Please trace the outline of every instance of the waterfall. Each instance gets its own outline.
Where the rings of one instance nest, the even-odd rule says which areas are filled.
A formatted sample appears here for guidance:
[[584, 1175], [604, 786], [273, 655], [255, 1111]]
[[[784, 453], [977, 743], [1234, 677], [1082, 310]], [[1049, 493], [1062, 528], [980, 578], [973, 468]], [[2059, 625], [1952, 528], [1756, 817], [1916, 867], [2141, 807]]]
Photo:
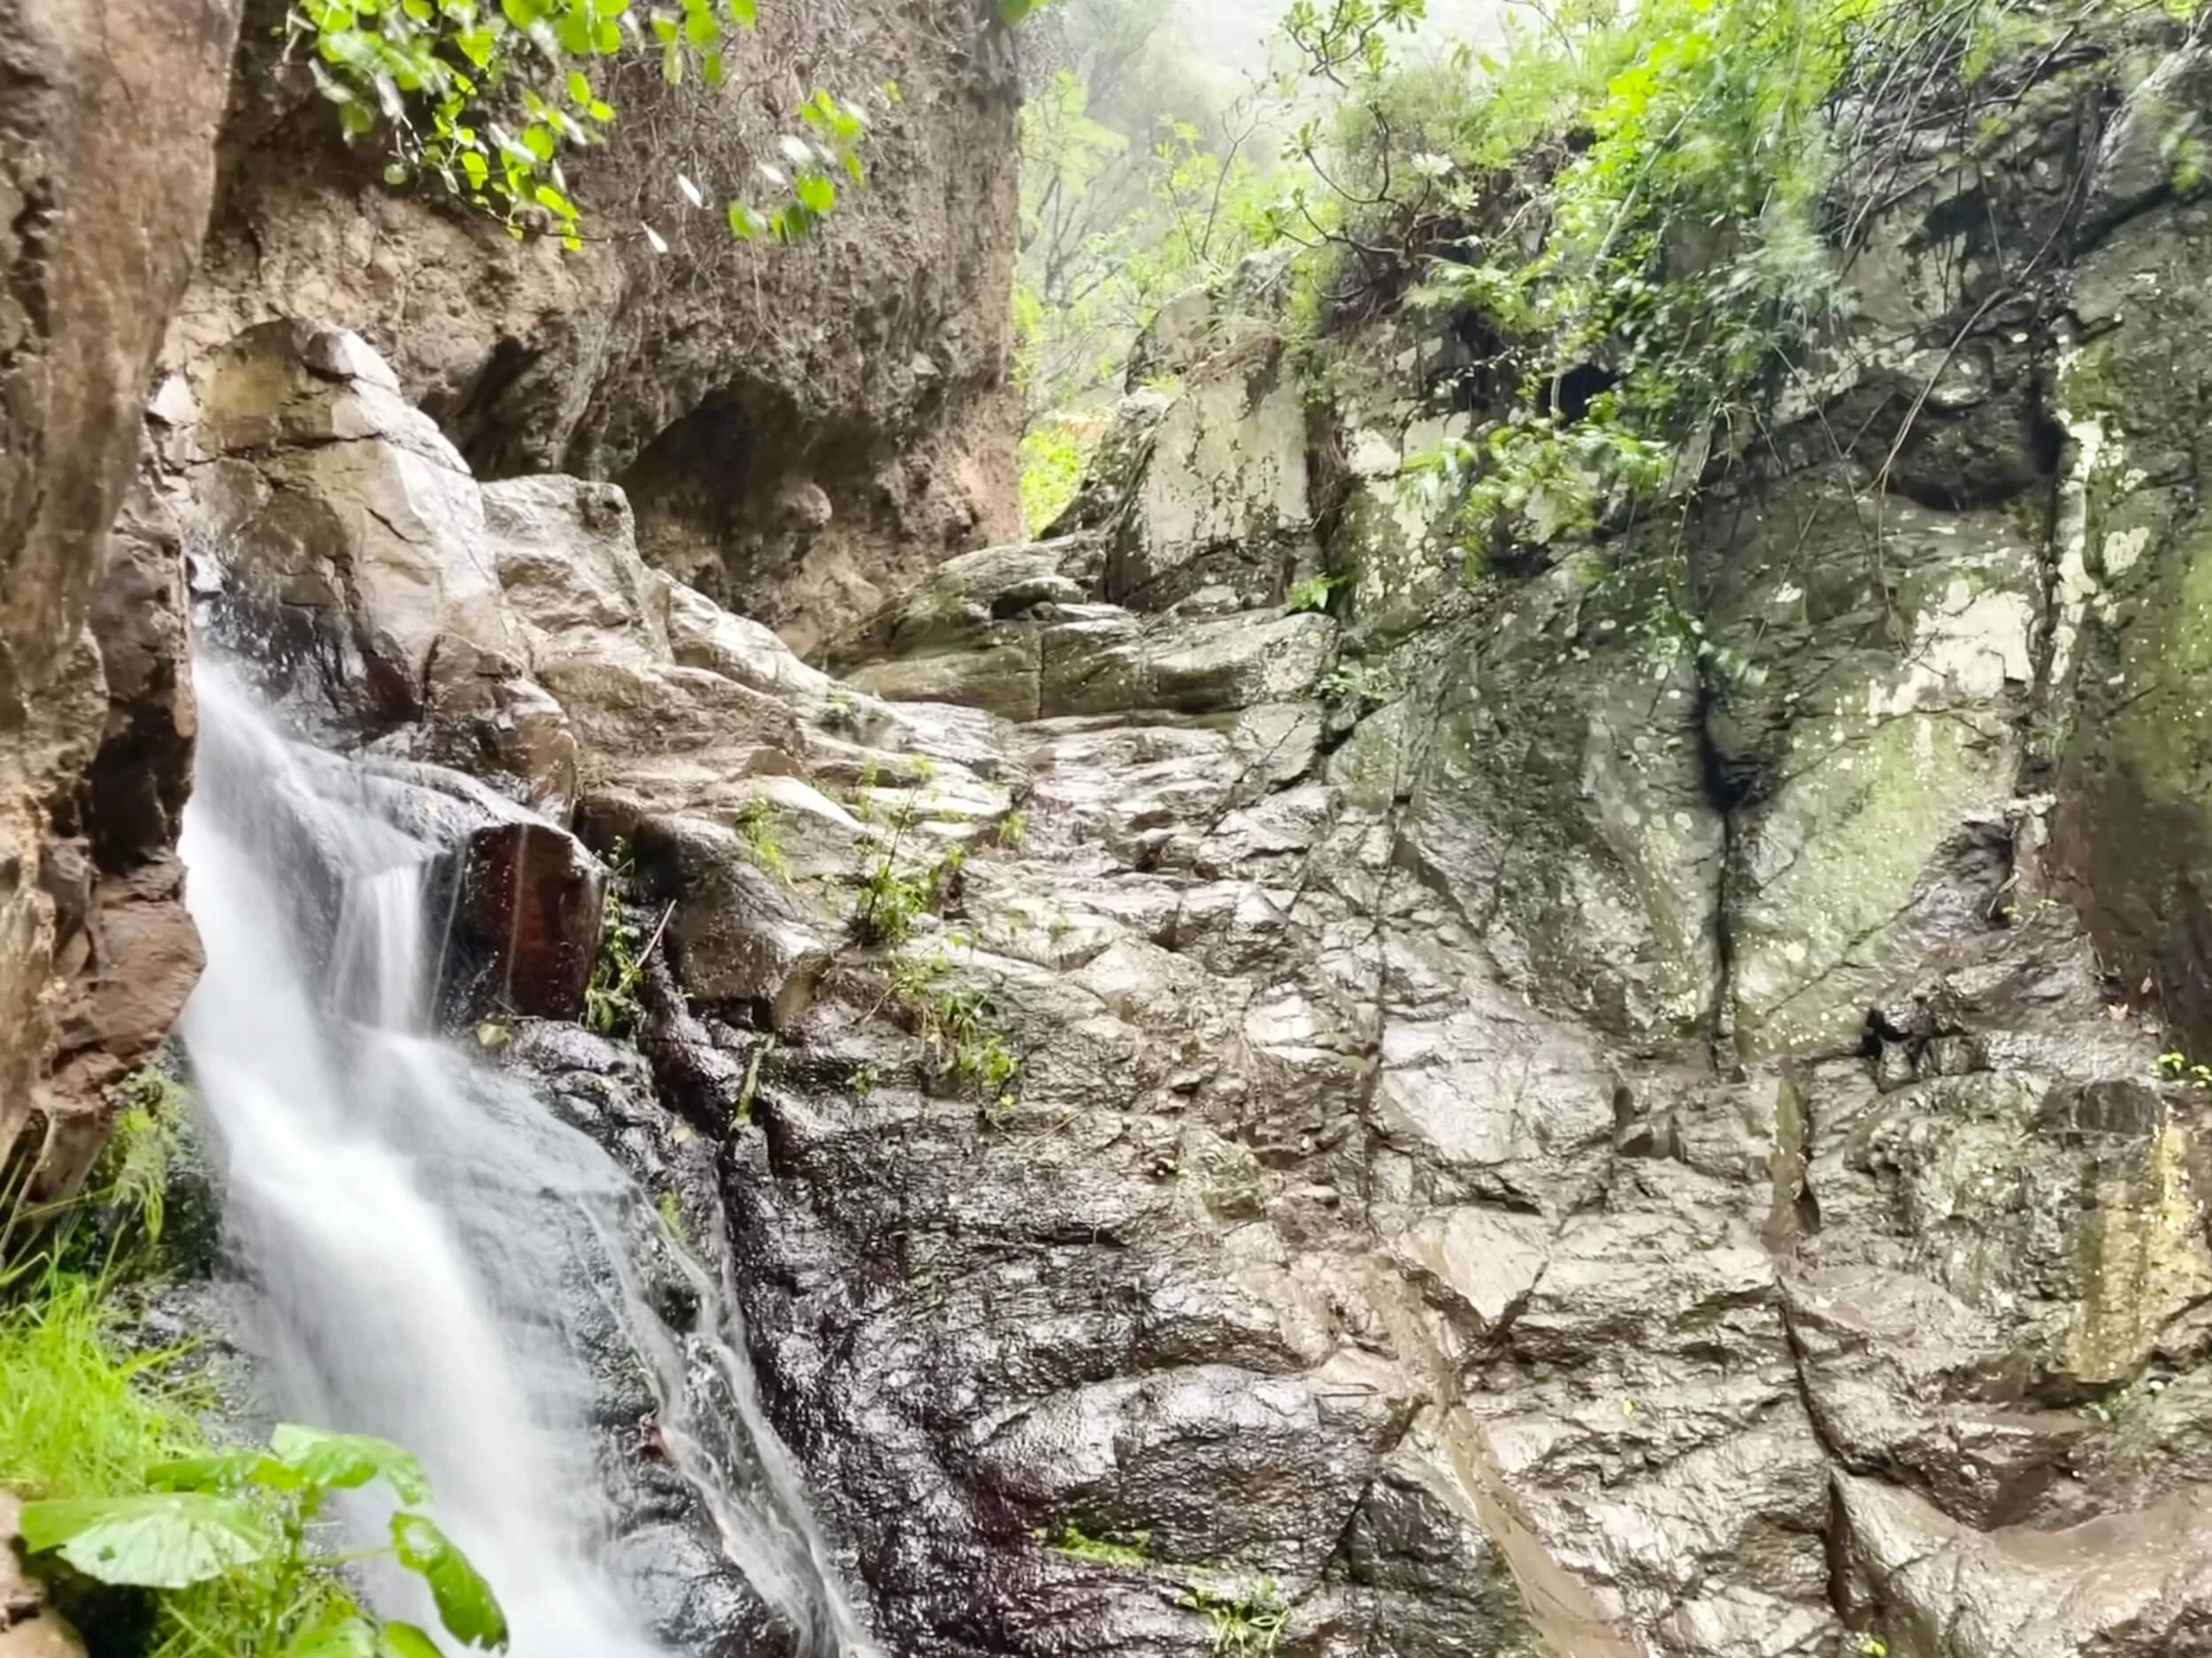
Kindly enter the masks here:
[[[729, 1292], [726, 1262], [710, 1269], [664, 1234], [647, 1195], [608, 1154], [520, 1084], [430, 1029], [437, 937], [425, 921], [426, 875], [442, 848], [419, 789], [286, 739], [226, 671], [196, 667], [201, 726], [197, 782], [183, 829], [190, 910], [204, 940], [207, 968], [183, 1017], [184, 1041], [221, 1165], [227, 1240], [247, 1290], [245, 1322], [274, 1415], [393, 1439], [420, 1455], [435, 1485], [437, 1516], [489, 1578], [510, 1614], [516, 1658], [642, 1658], [661, 1652], [622, 1568], [615, 1503], [600, 1464], [611, 1452], [607, 1424], [594, 1424], [593, 1347], [611, 1328], [651, 1391], [664, 1454], [704, 1501], [728, 1557], [812, 1658], [868, 1651], [784, 1452], [759, 1414]], [[700, 1309], [681, 1331], [655, 1313], [635, 1257], [641, 1239], [677, 1261]], [[423, 1616], [397, 1575], [368, 1589], [394, 1615]]]

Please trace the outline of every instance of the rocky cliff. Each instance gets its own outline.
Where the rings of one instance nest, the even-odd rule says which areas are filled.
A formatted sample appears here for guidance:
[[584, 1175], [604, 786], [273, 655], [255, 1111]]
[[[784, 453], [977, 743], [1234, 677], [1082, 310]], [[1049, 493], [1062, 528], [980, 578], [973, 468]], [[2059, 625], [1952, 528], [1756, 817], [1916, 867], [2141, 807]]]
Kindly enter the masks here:
[[146, 380], [165, 322], [194, 267], [212, 185], [212, 140], [237, 21], [233, 0], [15, 0], [0, 6], [0, 1165], [42, 1199], [73, 1191], [105, 1132], [102, 1090], [161, 1043], [197, 971], [196, 945], [182, 910], [174, 825], [188, 778], [191, 725], [173, 529], [147, 495], [132, 494]]
[[[726, 1222], [765, 1409], [796, 1455], [883, 1650], [902, 1654], [2187, 1654], [2212, 1631], [2212, 1229], [2207, 1217], [2206, 818], [2196, 323], [2211, 210], [2173, 158], [2204, 104], [2205, 50], [2180, 35], [2048, 52], [1970, 147], [1932, 127], [1856, 257], [1861, 313], [1829, 348], [1823, 388], [1675, 535], [1570, 536], [1467, 577], [1402, 478], [1409, 458], [1483, 415], [1462, 331], [1387, 317], [1334, 341], [1325, 376], [1274, 313], [1267, 269], [1167, 312], [1063, 537], [960, 554], [836, 632], [813, 668], [758, 618], [719, 605], [767, 566], [672, 552], [670, 495], [739, 476], [689, 391], [625, 427], [659, 321], [584, 372], [541, 296], [499, 322], [480, 303], [535, 277], [444, 289], [442, 331], [357, 311], [318, 255], [266, 299], [218, 262], [154, 403], [155, 482], [194, 557], [193, 624], [303, 727], [418, 777], [457, 767], [543, 814], [463, 873], [456, 1019], [496, 1022], [490, 1052], [703, 1225]], [[643, 962], [621, 1041], [572, 1023], [600, 874], [554, 824], [601, 856]], [[707, 1571], [664, 1628], [686, 1651], [775, 1650], [785, 1632], [715, 1623]], [[411, 205], [342, 193], [271, 220], [271, 247], [342, 210], [469, 235]], [[543, 471], [666, 418], [656, 438], [582, 479]], [[320, 292], [393, 348], [296, 316]], [[1325, 610], [1291, 608], [1293, 587], [1324, 570], [1339, 580]], [[511, 337], [543, 366], [479, 380]], [[823, 456], [901, 442], [896, 418]]]
[[[303, 315], [354, 328], [382, 351], [405, 388], [487, 479], [557, 470], [624, 485], [653, 562], [807, 644], [943, 557], [1018, 529], [1011, 415], [1004, 388], [1014, 238], [1015, 41], [990, 0], [939, 0], [897, 9], [813, 0], [760, 8], [760, 27], [733, 51], [728, 86], [667, 85], [652, 62], [620, 66], [607, 93], [620, 112], [611, 144], [572, 161], [571, 180], [593, 229], [584, 253], [510, 242], [495, 224], [383, 183], [375, 146], [348, 151], [324, 103], [282, 47], [283, 0], [250, 0], [223, 141], [218, 205], [202, 270], [179, 315], [168, 356], [179, 366], [255, 321]], [[747, 192], [818, 87], [857, 104], [869, 118], [868, 184], [806, 245], [749, 248], [730, 236], [718, 204]]]

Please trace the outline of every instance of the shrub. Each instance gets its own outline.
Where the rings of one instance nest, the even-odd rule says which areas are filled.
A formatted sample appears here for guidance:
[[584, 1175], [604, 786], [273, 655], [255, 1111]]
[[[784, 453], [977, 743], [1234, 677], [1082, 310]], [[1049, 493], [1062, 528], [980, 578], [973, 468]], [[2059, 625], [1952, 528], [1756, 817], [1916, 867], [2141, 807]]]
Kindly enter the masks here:
[[147, 1650], [162, 1658], [425, 1658], [437, 1652], [429, 1637], [409, 1624], [379, 1624], [354, 1605], [334, 1557], [320, 1548], [317, 1522], [328, 1492], [386, 1478], [406, 1506], [393, 1518], [386, 1553], [425, 1577], [449, 1632], [477, 1646], [504, 1646], [506, 1625], [489, 1588], [419, 1508], [430, 1493], [415, 1459], [380, 1440], [280, 1426], [267, 1449], [215, 1450], [198, 1424], [197, 1413], [211, 1401], [185, 1373], [188, 1353], [180, 1347], [132, 1353], [120, 1339], [110, 1280], [67, 1271], [50, 1263], [22, 1301], [0, 1311], [0, 1485], [25, 1497], [19, 1526], [27, 1552], [54, 1554], [92, 1582], [151, 1592]]

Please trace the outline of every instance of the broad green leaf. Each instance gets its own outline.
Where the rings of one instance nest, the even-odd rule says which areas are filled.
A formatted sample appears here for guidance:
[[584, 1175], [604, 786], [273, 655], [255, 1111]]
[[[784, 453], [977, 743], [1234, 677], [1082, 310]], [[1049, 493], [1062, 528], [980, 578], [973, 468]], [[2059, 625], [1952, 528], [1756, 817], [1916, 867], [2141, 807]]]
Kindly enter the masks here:
[[333, 1432], [286, 1423], [273, 1430], [270, 1446], [278, 1459], [298, 1472], [310, 1484], [321, 1488], [354, 1489], [382, 1476], [403, 1502], [415, 1504], [430, 1501], [431, 1485], [419, 1460], [405, 1448], [373, 1436]]
[[401, 1622], [387, 1622], [378, 1631], [377, 1649], [380, 1658], [442, 1658], [440, 1650], [433, 1639], [417, 1625]]
[[445, 1628], [457, 1639], [481, 1647], [504, 1648], [509, 1639], [506, 1620], [492, 1590], [458, 1547], [427, 1517], [401, 1511], [393, 1515], [389, 1528], [399, 1562], [425, 1578]]
[[593, 92], [589, 80], [580, 71], [571, 71], [566, 81], [567, 90], [572, 102], [580, 106], [588, 106], [593, 99]]
[[728, 0], [728, 10], [731, 17], [740, 27], [749, 30], [755, 27], [757, 23], [757, 12], [756, 0]]
[[826, 215], [833, 210], [837, 198], [837, 190], [833, 182], [825, 175], [816, 173], [801, 174], [795, 182], [795, 191], [800, 202], [811, 211], [818, 215]]
[[25, 1504], [19, 1516], [19, 1535], [30, 1553], [54, 1552], [86, 1575], [104, 1584], [180, 1590], [269, 1557], [279, 1543], [251, 1508], [233, 1500], [196, 1492], [175, 1492], [126, 1498], [53, 1501]]
[[149, 1483], [162, 1490], [185, 1492], [234, 1490], [250, 1483], [280, 1491], [297, 1488], [303, 1482], [301, 1474], [259, 1447], [242, 1447], [233, 1450], [158, 1463], [148, 1470]]
[[378, 1658], [378, 1630], [367, 1619], [349, 1611], [334, 1608], [295, 1634], [282, 1650], [281, 1658]]
[[743, 241], [757, 241], [767, 233], [769, 226], [757, 211], [742, 202], [733, 202], [728, 206], [727, 216], [731, 232]]

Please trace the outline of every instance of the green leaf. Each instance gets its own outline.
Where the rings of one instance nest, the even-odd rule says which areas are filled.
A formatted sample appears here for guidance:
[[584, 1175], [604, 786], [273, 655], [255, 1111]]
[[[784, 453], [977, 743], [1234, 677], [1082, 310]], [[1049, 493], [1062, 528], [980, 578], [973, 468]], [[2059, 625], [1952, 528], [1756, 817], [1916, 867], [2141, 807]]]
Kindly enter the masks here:
[[727, 217], [731, 232], [743, 241], [757, 241], [767, 233], [769, 227], [766, 222], [756, 210], [742, 202], [733, 202], [728, 205]]
[[148, 1482], [161, 1490], [184, 1492], [235, 1490], [250, 1483], [277, 1490], [296, 1489], [304, 1482], [298, 1472], [259, 1447], [242, 1447], [234, 1450], [158, 1463], [148, 1470]]
[[416, 1625], [402, 1622], [387, 1622], [378, 1632], [377, 1648], [380, 1658], [442, 1658], [439, 1649], [431, 1637]]
[[457, 1638], [477, 1646], [504, 1648], [509, 1639], [506, 1620], [492, 1590], [458, 1547], [428, 1517], [403, 1511], [393, 1515], [389, 1528], [399, 1562], [425, 1578], [445, 1628]]
[[733, 19], [741, 29], [751, 30], [757, 26], [757, 12], [756, 0], [728, 0], [728, 12]]
[[281, 1658], [378, 1658], [378, 1630], [366, 1618], [340, 1608], [333, 1608], [294, 1635], [282, 1650]]
[[590, 81], [580, 71], [571, 71], [567, 77], [566, 85], [572, 101], [579, 106], [587, 107], [592, 103], [594, 96]]
[[271, 1447], [276, 1457], [317, 1488], [357, 1489], [381, 1475], [403, 1503], [417, 1504], [430, 1501], [431, 1485], [419, 1461], [405, 1448], [374, 1436], [331, 1432], [292, 1424], [278, 1425], [271, 1436]]
[[280, 1545], [251, 1508], [235, 1501], [201, 1493], [178, 1492], [134, 1497], [42, 1501], [23, 1505], [18, 1521], [20, 1538], [31, 1553], [58, 1552], [66, 1562], [101, 1583], [151, 1588], [182, 1589], [270, 1557]]
[[834, 183], [825, 175], [817, 172], [799, 175], [794, 185], [795, 192], [802, 204], [817, 215], [826, 215], [834, 209], [838, 193]]

